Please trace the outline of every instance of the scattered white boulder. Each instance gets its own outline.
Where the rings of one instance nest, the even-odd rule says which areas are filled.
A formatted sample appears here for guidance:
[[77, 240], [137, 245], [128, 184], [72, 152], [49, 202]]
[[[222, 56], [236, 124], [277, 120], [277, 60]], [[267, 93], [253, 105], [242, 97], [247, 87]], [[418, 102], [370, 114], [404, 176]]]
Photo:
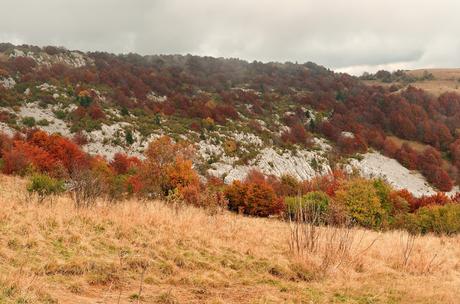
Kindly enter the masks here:
[[351, 138], [351, 139], [355, 138], [355, 137], [354, 133], [345, 131], [342, 131], [341, 134], [342, 137], [347, 138]]
[[0, 81], [0, 85], [7, 89], [11, 89], [15, 87], [16, 83], [16, 81], [11, 77], [7, 77], [9, 78], [1, 78]]
[[[150, 142], [159, 137], [157, 134], [153, 134], [147, 138], [144, 139], [138, 131], [132, 131], [133, 143], [130, 145], [126, 145], [125, 140], [125, 130], [132, 128], [131, 124], [125, 122], [121, 122], [110, 125], [103, 124], [100, 130], [96, 130], [91, 132], [83, 132], [89, 138], [90, 142], [82, 147], [87, 153], [100, 155], [105, 157], [106, 159], [111, 160], [116, 153], [125, 153], [129, 155], [138, 157], [142, 159], [144, 157], [143, 152], [147, 147]], [[115, 139], [118, 138], [125, 145], [120, 145], [114, 144], [111, 140]]]
[[217, 162], [211, 165], [211, 169], [207, 171], [211, 175], [224, 178], [224, 183], [230, 183], [235, 180], [240, 180], [244, 179], [250, 170], [255, 169], [269, 175], [281, 176], [286, 174], [291, 175], [300, 180], [307, 180], [319, 175], [323, 175], [331, 172], [331, 169], [326, 158], [323, 157], [319, 151], [313, 151], [301, 150], [294, 154], [288, 150], [283, 153], [276, 152], [273, 148], [264, 148], [258, 156], [247, 165], [235, 165], [224, 160], [226, 159], [221, 159]]
[[262, 146], [263, 142], [258, 136], [251, 133], [235, 132], [234, 131], [231, 135], [231, 136], [234, 140], [243, 144], [249, 144], [257, 146]]
[[3, 133], [9, 136], [13, 136], [16, 132], [17, 131], [10, 127], [6, 124], [2, 122], [0, 122], [0, 133]]
[[153, 102], [160, 103], [166, 102], [167, 98], [166, 96], [160, 96], [155, 93], [155, 92], [151, 92], [147, 95], [147, 99]]
[[49, 92], [53, 92], [57, 90], [56, 86], [52, 85], [49, 84], [45, 82], [45, 83], [42, 84], [37, 86], [36, 88], [37, 88], [42, 91]]

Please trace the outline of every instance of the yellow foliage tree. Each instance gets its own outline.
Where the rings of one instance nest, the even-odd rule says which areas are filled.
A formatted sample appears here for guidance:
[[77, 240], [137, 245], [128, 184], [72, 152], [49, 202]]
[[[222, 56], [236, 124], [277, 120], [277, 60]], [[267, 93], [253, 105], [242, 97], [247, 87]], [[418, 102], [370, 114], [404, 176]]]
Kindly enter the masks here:
[[336, 193], [336, 202], [344, 205], [347, 210], [347, 212], [353, 221], [362, 226], [370, 228], [379, 228], [384, 220], [385, 212], [381, 205], [380, 199], [372, 181], [361, 178], [354, 178], [344, 183]]

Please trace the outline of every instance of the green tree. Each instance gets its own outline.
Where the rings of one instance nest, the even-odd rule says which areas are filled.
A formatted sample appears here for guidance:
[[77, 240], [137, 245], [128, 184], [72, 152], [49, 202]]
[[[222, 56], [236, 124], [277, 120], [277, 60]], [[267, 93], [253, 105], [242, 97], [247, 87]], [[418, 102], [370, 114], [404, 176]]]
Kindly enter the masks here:
[[337, 202], [343, 204], [346, 208], [348, 214], [353, 221], [362, 226], [368, 228], [379, 228], [385, 219], [385, 211], [381, 205], [379, 196], [373, 184], [373, 181], [367, 180], [360, 178], [355, 178], [348, 181], [341, 186], [336, 193], [336, 198]]
[[127, 144], [131, 145], [135, 142], [134, 141], [133, 135], [131, 130], [127, 130], [125, 133], [125, 139], [127, 143]]
[[313, 219], [317, 224], [321, 223], [325, 223], [327, 219], [327, 214], [329, 205], [331, 201], [330, 197], [325, 193], [321, 191], [314, 191], [306, 194], [306, 195], [294, 197], [286, 197], [285, 200], [287, 212], [291, 218], [295, 218], [301, 208], [303, 214], [306, 219]]
[[64, 192], [65, 190], [64, 182], [62, 180], [58, 180], [47, 175], [43, 174], [34, 174], [31, 178], [27, 187], [28, 192], [37, 194], [39, 203], [43, 202], [44, 199], [49, 196], [58, 194]]

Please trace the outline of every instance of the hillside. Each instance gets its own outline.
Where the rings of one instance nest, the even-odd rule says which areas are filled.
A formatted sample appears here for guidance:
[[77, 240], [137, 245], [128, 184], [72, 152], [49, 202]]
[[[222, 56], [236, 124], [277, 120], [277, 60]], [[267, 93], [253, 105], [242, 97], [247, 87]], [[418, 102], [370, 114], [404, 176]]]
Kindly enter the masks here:
[[42, 205], [33, 203], [25, 190], [26, 181], [20, 178], [0, 175], [0, 230], [0, 303], [137, 303], [140, 294], [143, 303], [425, 303], [458, 303], [460, 244], [460, 237], [436, 237], [429, 235], [412, 239], [405, 233], [396, 231], [380, 233], [356, 229], [319, 228], [319, 245], [316, 251], [305, 255], [289, 249], [290, 232], [289, 223], [272, 219], [250, 218], [224, 212], [213, 214], [187, 206], [169, 206], [161, 202], [126, 201], [114, 206], [100, 200], [94, 208], [77, 210], [67, 196], [56, 197]]
[[[227, 183], [243, 179], [250, 170], [255, 168], [266, 174], [279, 176], [286, 174], [302, 180], [329, 173], [338, 166], [350, 172], [356, 167], [366, 175], [383, 177], [395, 187], [408, 189], [417, 196], [443, 191], [455, 191], [459, 178], [460, 143], [458, 139], [460, 96], [455, 94], [436, 96], [413, 87], [370, 86], [364, 81], [346, 74], [335, 73], [313, 63], [304, 64], [247, 62], [235, 59], [172, 55], [141, 56], [136, 54], [117, 55], [99, 52], [87, 53], [54, 47], [16, 46], [5, 43], [0, 45], [0, 129], [11, 136], [16, 133], [27, 134], [28, 130], [38, 128], [71, 138], [89, 153], [103, 155], [109, 159], [119, 152], [141, 157], [149, 142], [165, 134], [177, 140], [185, 139], [195, 144], [200, 156], [193, 162], [202, 177], [216, 176]], [[420, 151], [405, 142], [412, 142], [426, 148]], [[393, 164], [389, 170], [384, 170], [386, 162]]]

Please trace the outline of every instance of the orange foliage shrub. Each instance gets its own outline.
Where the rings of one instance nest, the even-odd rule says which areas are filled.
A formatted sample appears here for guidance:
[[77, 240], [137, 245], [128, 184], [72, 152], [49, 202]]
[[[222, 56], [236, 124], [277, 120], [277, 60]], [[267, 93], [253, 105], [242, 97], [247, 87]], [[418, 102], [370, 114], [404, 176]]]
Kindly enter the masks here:
[[[193, 173], [196, 175], [192, 168], [191, 162], [185, 161], [193, 159], [194, 154], [194, 150], [192, 146], [184, 142], [174, 143], [168, 136], [163, 136], [150, 143], [145, 153], [146, 159], [140, 169], [140, 173], [144, 184], [144, 190], [150, 194], [163, 195], [167, 195], [169, 191], [174, 189], [179, 185], [184, 186], [192, 180], [198, 180], [198, 176], [194, 177]], [[184, 169], [184, 173], [179, 172]]]
[[92, 103], [89, 107], [87, 112], [92, 119], [97, 120], [103, 119], [105, 118], [105, 114], [99, 105], [93, 104]]
[[394, 141], [389, 138], [386, 138], [383, 144], [383, 150], [384, 154], [390, 157], [395, 157], [396, 154], [398, 150], [398, 146], [397, 145]]
[[307, 145], [311, 144], [311, 136], [305, 129], [302, 124], [294, 124], [290, 129], [289, 131], [285, 131], [281, 136], [282, 141], [288, 144], [294, 144]]
[[295, 196], [300, 194], [304, 194], [304, 190], [301, 183], [294, 177], [290, 175], [285, 174], [278, 178], [274, 176], [268, 176], [267, 181], [274, 189], [278, 196]]
[[367, 149], [368, 148], [366, 143], [363, 139], [363, 138], [358, 135], [353, 136], [355, 137], [340, 136], [337, 142], [337, 144], [340, 150], [343, 154], [348, 155], [355, 153], [364, 153]]
[[126, 187], [129, 193], [131, 194], [135, 194], [140, 193], [143, 191], [144, 187], [144, 185], [141, 178], [137, 173], [136, 175], [130, 176], [126, 181]]
[[272, 215], [281, 214], [285, 209], [284, 200], [276, 194], [275, 190], [272, 187], [265, 179], [265, 177], [256, 171], [252, 171], [248, 176], [244, 182], [235, 181], [225, 189], [224, 193], [227, 200], [229, 209], [234, 211], [243, 213], [249, 215], [265, 217]]
[[29, 161], [25, 155], [21, 153], [18, 153], [12, 150], [7, 150], [9, 151], [3, 151], [2, 153], [3, 165], [2, 169], [3, 173], [8, 174], [19, 174], [21, 175], [25, 173], [26, 169], [30, 162]]
[[195, 170], [193, 170], [191, 161], [180, 158], [178, 158], [166, 168], [166, 172], [167, 180], [163, 186], [163, 190], [167, 193], [171, 190], [176, 189], [176, 188], [180, 189], [184, 187], [192, 186], [199, 187], [199, 179], [198, 175]]
[[89, 166], [87, 156], [76, 144], [58, 135], [53, 135], [49, 136], [46, 132], [36, 130], [32, 130], [28, 132], [26, 139], [15, 135], [12, 140], [3, 135], [0, 139], [1, 149], [1, 153], [4, 163], [3, 172], [9, 174], [22, 174], [28, 165], [32, 166], [36, 170], [60, 177], [70, 174], [75, 169]]
[[401, 148], [397, 150], [394, 156], [402, 165], [411, 170], [413, 170], [417, 169], [417, 166], [418, 156], [417, 152], [410, 147], [407, 143], [404, 143], [401, 147]]
[[80, 131], [79, 131], [72, 137], [72, 141], [78, 145], [81, 146], [85, 145], [89, 142], [87, 137]]

